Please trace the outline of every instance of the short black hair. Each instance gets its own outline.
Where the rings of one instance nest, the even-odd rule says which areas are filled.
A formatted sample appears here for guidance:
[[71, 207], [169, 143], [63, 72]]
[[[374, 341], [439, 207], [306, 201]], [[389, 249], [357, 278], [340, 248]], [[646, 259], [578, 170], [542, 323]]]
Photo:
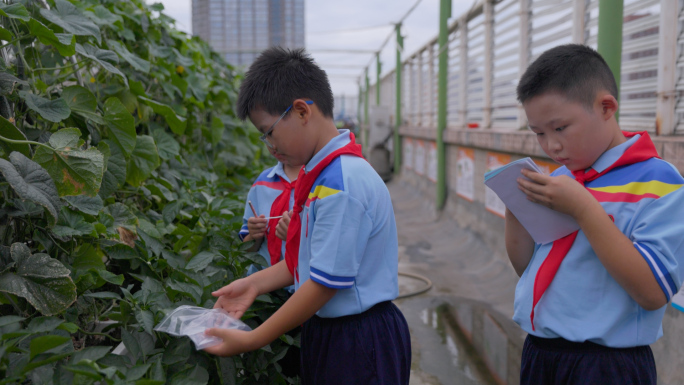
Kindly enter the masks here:
[[244, 121], [255, 108], [260, 108], [272, 115], [276, 116], [281, 114], [297, 99], [302, 98], [311, 99], [325, 117], [333, 118], [334, 99], [327, 75], [314, 61], [304, 49], [288, 49], [278, 46], [274, 46], [263, 51], [250, 66], [240, 87], [237, 103], [237, 116]]
[[568, 100], [577, 102], [590, 109], [598, 92], [605, 89], [617, 100], [619, 96], [615, 79], [608, 65], [598, 52], [588, 46], [577, 44], [568, 44], [555, 47], [546, 51], [540, 56], [526, 69], [517, 86], [517, 99], [523, 104], [532, 98], [550, 91], [558, 92], [565, 96]]

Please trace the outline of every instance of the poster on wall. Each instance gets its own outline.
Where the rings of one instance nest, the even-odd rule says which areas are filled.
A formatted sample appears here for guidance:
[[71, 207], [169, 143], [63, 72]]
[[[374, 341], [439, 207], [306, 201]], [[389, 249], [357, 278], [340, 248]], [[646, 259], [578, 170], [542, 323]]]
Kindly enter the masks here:
[[534, 161], [539, 167], [545, 175], [548, 175], [560, 167], [560, 165], [556, 163], [548, 161], [541, 160], [537, 160], [535, 159]]
[[[505, 215], [505, 205], [492, 189], [485, 186], [485, 208], [489, 211], [503, 218]], [[486, 172], [492, 171], [505, 165], [511, 162], [511, 156], [506, 154], [487, 152], [487, 166]]]
[[457, 152], [456, 189], [457, 195], [472, 202], [474, 198], [474, 178], [475, 156], [475, 151], [471, 148], [463, 148], [459, 147]]
[[413, 170], [414, 158], [414, 141], [409, 138], [404, 138], [403, 153], [404, 157], [403, 161], [405, 169], [409, 170]]
[[436, 142], [429, 142], [428, 149], [428, 161], [427, 176], [429, 180], [433, 182], [437, 182], [437, 169], [438, 165], [437, 156], [437, 149]]
[[415, 172], [419, 175], [424, 175], [425, 171], [425, 144], [423, 140], [415, 140], [416, 145], [414, 149], [415, 150], [414, 167]]

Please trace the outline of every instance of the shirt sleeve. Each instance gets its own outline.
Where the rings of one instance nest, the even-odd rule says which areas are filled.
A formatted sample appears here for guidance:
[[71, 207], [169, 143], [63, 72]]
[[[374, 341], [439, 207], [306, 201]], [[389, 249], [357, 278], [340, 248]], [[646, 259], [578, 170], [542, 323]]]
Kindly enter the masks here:
[[352, 197], [346, 192], [341, 191], [316, 201], [314, 208], [314, 221], [311, 236], [310, 278], [314, 281], [328, 287], [338, 289], [345, 289], [353, 287], [372, 227], [372, 222], [363, 205], [356, 199]]
[[249, 233], [248, 229], [247, 224], [248, 219], [254, 216], [248, 202], [251, 201], [256, 210], [258, 206], [257, 195], [255, 191], [255, 187], [251, 187], [248, 193], [247, 199], [245, 202], [245, 206], [243, 214], [243, 221], [242, 226], [239, 232], [238, 231], [238, 236], [242, 242]]
[[640, 210], [635, 217], [635, 224], [631, 233], [630, 237], [635, 247], [646, 261], [669, 302], [680, 289], [684, 275], [684, 220], [684, 188], [680, 188], [649, 203]]

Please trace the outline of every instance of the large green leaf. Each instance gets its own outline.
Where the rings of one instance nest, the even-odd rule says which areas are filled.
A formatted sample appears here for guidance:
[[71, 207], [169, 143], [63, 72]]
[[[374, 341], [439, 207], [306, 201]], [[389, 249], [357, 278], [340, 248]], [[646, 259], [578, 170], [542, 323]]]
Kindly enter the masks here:
[[180, 146], [178, 142], [172, 136], [167, 133], [162, 129], [158, 129], [151, 132], [157, 147], [159, 155], [162, 159], [169, 160], [180, 154]]
[[68, 203], [68, 205], [84, 213], [95, 216], [102, 210], [103, 206], [103, 202], [100, 196], [91, 197], [84, 195], [80, 195], [76, 196], [66, 196], [62, 198]]
[[100, 29], [72, 4], [65, 0], [55, 0], [55, 7], [51, 9], [40, 9], [41, 15], [51, 22], [61, 27], [66, 31], [79, 36], [92, 36], [96, 38], [99, 45], [101, 38]]
[[56, 225], [53, 227], [52, 232], [56, 235], [62, 238], [69, 238], [75, 236], [81, 236], [89, 234], [93, 232], [94, 228], [92, 224], [85, 221], [83, 216], [63, 206], [62, 208], [59, 219]]
[[150, 72], [150, 63], [147, 61], [130, 52], [124, 45], [116, 41], [112, 40], [107, 41], [108, 46], [121, 56], [124, 60], [130, 64], [135, 69], [146, 74]]
[[20, 91], [19, 96], [24, 99], [29, 108], [37, 112], [40, 116], [49, 121], [57, 123], [69, 117], [71, 111], [68, 105], [64, 99], [60, 98], [52, 100], [46, 99], [37, 95], [24, 91]]
[[12, 152], [9, 157], [10, 162], [0, 158], [0, 169], [5, 179], [12, 187], [17, 195], [22, 199], [37, 203], [45, 208], [50, 215], [52, 225], [56, 222], [61, 205], [58, 193], [53, 180], [45, 169], [35, 162], [18, 152]]
[[47, 336], [42, 336], [32, 339], [29, 346], [30, 348], [30, 355], [29, 360], [32, 360], [36, 356], [49, 350], [57, 347], [72, 339], [66, 336], [50, 335], [45, 335]]
[[[27, 139], [23, 132], [20, 130], [13, 124], [4, 118], [5, 117], [0, 116], [0, 136], [8, 139], [26, 141]], [[17, 151], [30, 158], [30, 148], [29, 144], [22, 144], [12, 143], [6, 142], [0, 139], [0, 145], [7, 153], [11, 153], [13, 151]]]
[[30, 19], [30, 14], [22, 4], [18, 3], [10, 4], [6, 4], [0, 1], [0, 16], [4, 16], [13, 19], [18, 19], [28, 22]]
[[124, 154], [119, 145], [112, 141], [108, 140], [104, 140], [98, 144], [98, 148], [104, 153], [108, 152], [106, 170], [103, 176], [101, 188], [99, 192], [99, 196], [105, 199], [119, 188], [123, 186], [126, 180], [126, 167], [127, 163]]
[[111, 25], [118, 21], [122, 21], [121, 16], [113, 14], [106, 8], [102, 5], [97, 5], [90, 11], [86, 11], [85, 13], [92, 21], [98, 25], [102, 26]]
[[55, 47], [62, 56], [70, 56], [74, 54], [76, 41], [75, 35], [71, 34], [56, 33], [37, 20], [32, 18], [28, 24], [30, 33], [38, 38], [43, 44]]
[[110, 136], [120, 147], [123, 151], [126, 157], [130, 156], [136, 145], [136, 141], [135, 120], [118, 98], [111, 97], [106, 100], [104, 107], [104, 119], [109, 129]]
[[100, 187], [104, 171], [104, 156], [94, 147], [83, 151], [78, 148], [81, 132], [76, 128], [65, 128], [53, 134], [50, 138], [49, 143], [53, 150], [48, 149], [42, 146], [37, 149], [33, 159], [45, 168], [55, 181], [60, 196], [85, 194], [91, 196], [96, 195]]
[[141, 100], [146, 104], [152, 108], [154, 112], [163, 116], [166, 120], [170, 127], [172, 131], [178, 135], [182, 135], [185, 131], [187, 122], [185, 118], [178, 116], [172, 108], [166, 104], [160, 103], [151, 99], [146, 98], [142, 96], [138, 96], [139, 100]]
[[121, 227], [133, 232], [137, 232], [136, 231], [138, 224], [138, 219], [128, 207], [121, 203], [118, 202], [111, 205], [105, 207], [103, 210], [104, 213], [111, 216], [114, 221], [112, 225], [113, 228]]
[[13, 93], [14, 85], [17, 83], [24, 85], [28, 85], [28, 83], [6, 72], [0, 72], [0, 95], [7, 95]]
[[76, 52], [95, 61], [108, 71], [117, 75], [120, 75], [128, 88], [128, 80], [124, 74], [110, 62], [118, 64], [118, 57], [115, 52], [98, 48], [89, 44], [82, 45], [78, 43], [76, 45]]
[[70, 270], [56, 259], [42, 253], [32, 254], [27, 246], [21, 243], [14, 243], [11, 247], [11, 253], [16, 265], [16, 271], [0, 274], [0, 290], [24, 298], [41, 313], [45, 315], [51, 315], [61, 313], [71, 305], [76, 299], [76, 287], [70, 277]]
[[10, 41], [13, 40], [14, 37], [12, 33], [8, 30], [0, 26], [0, 40]]
[[135, 149], [131, 155], [127, 165], [126, 181], [132, 185], [137, 186], [141, 185], [151, 175], [152, 171], [160, 165], [160, 161], [155, 143], [153, 138], [145, 135], [137, 136]]
[[74, 86], [66, 87], [63, 91], [61, 96], [66, 102], [72, 112], [84, 118], [89, 119], [99, 124], [104, 124], [105, 122], [103, 118], [97, 112], [97, 100], [90, 90], [75, 84]]

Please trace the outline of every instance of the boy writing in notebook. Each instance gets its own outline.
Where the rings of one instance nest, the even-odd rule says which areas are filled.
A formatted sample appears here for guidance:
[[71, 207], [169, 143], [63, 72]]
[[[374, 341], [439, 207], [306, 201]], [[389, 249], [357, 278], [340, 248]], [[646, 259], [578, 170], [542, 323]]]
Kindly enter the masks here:
[[[243, 216], [243, 224], [238, 234], [243, 243], [254, 239], [255, 243], [251, 250], [256, 251], [265, 258], [268, 266], [274, 265], [284, 257], [285, 251], [285, 236], [289, 217], [286, 213], [291, 209], [294, 202], [294, 188], [301, 165], [292, 166], [278, 161], [276, 165], [263, 171], [254, 182], [248, 193]], [[253, 264], [246, 274], [250, 275], [259, 270]], [[278, 225], [284, 213], [285, 218], [280, 226], [283, 230], [278, 231]], [[269, 146], [269, 151], [274, 155], [273, 151]]]
[[398, 295], [398, 245], [395, 221], [389, 192], [380, 177], [362, 157], [360, 147], [347, 129], [338, 132], [332, 119], [333, 97], [326, 75], [303, 50], [291, 50], [275, 47], [263, 52], [251, 66], [240, 89], [237, 110], [241, 118], [248, 117], [263, 134], [262, 138], [283, 163], [304, 165], [297, 179], [293, 211], [287, 231], [285, 260], [245, 278], [235, 281], [214, 293], [218, 298], [216, 305], [238, 318], [247, 310], [257, 296], [294, 283], [297, 290], [284, 305], [257, 329], [249, 332], [210, 328], [206, 334], [222, 337], [224, 344], [205, 349], [212, 354], [229, 356], [263, 347], [290, 329], [303, 324], [301, 338], [301, 376], [303, 384], [408, 384], [411, 358], [409, 331], [404, 317], [391, 301]]
[[529, 66], [519, 82], [517, 95], [526, 112], [529, 124], [544, 152], [563, 166], [548, 176], [523, 170], [518, 186], [531, 200], [573, 217], [581, 227], [579, 231], [547, 244], [536, 244], [514, 216], [507, 209], [505, 236], [507, 251], [513, 267], [521, 277], [516, 287], [514, 320], [529, 334], [524, 344], [521, 367], [521, 384], [656, 384], [656, 368], [650, 347], [662, 334], [662, 319], [668, 302], [679, 289], [684, 275], [684, 243], [682, 239], [684, 207], [684, 179], [672, 165], [660, 159], [648, 134], [621, 131], [615, 116], [618, 109], [616, 82], [608, 66], [596, 51], [583, 45], [563, 45], [545, 52]]

